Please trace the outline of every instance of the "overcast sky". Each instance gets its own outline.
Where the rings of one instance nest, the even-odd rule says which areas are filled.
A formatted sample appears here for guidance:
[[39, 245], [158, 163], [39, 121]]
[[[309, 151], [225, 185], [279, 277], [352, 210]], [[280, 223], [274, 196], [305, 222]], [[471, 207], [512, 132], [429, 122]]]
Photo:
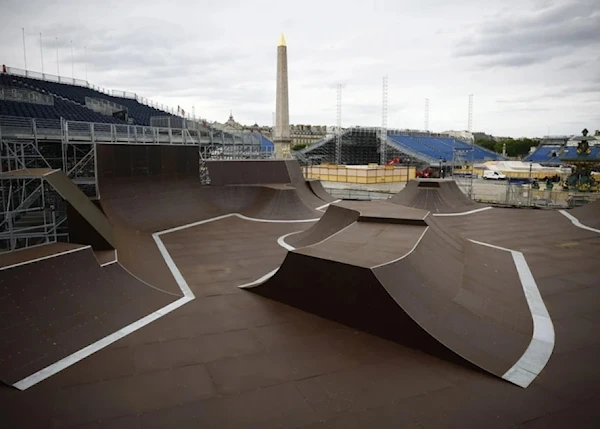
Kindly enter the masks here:
[[467, 129], [469, 93], [474, 93], [474, 130], [516, 137], [579, 133], [583, 127], [600, 129], [600, 0], [473, 0], [273, 1], [269, 0], [167, 1], [4, 0], [0, 2], [0, 63], [15, 67], [24, 67], [21, 27], [25, 27], [28, 70], [41, 71], [39, 32], [43, 33], [44, 72], [57, 74], [56, 51], [58, 37], [60, 75], [71, 77], [70, 40], [74, 47], [74, 77], [85, 79], [84, 46], [87, 46], [87, 73], [89, 82], [103, 87], [131, 91], [173, 107], [180, 106], [210, 120], [227, 121], [230, 109], [239, 123], [271, 125], [275, 101], [276, 46], [281, 31], [288, 41], [290, 122], [333, 126], [336, 121], [336, 84], [343, 83], [342, 125], [381, 126], [382, 76], [388, 75], [388, 128], [424, 128], [424, 99], [430, 98], [430, 130], [437, 131]]

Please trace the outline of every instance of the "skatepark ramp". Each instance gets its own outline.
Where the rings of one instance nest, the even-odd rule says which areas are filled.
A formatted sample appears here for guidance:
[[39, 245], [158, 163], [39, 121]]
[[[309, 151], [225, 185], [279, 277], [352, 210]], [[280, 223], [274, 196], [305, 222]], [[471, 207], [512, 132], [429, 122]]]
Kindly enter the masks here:
[[79, 215], [87, 221], [87, 222], [110, 246], [115, 247], [115, 241], [112, 226], [102, 211], [79, 189], [77, 185], [68, 178], [62, 170], [53, 170], [43, 175], [44, 179], [60, 194]]
[[131, 275], [115, 260], [105, 263], [101, 266], [90, 247], [66, 243], [54, 243], [0, 255], [0, 288], [2, 295], [0, 306], [2, 333], [0, 363], [0, 380], [4, 383], [23, 390], [84, 358], [88, 355], [125, 335], [125, 326], [132, 332], [141, 319], [168, 305], [180, 297], [165, 293], [149, 286]]
[[49, 184], [68, 204], [68, 209], [72, 218], [79, 228], [87, 229], [89, 231], [93, 230], [98, 238], [94, 238], [96, 242], [102, 242], [106, 248], [115, 246], [114, 233], [110, 223], [104, 214], [79, 188], [63, 171], [57, 169], [37, 168], [35, 169], [24, 169], [4, 172], [1, 176], [4, 178], [32, 178], [41, 179]]
[[566, 211], [574, 216], [583, 224], [589, 227], [593, 228], [600, 229], [600, 198], [598, 200], [576, 208], [571, 210]]
[[[475, 365], [490, 373], [525, 387], [537, 376], [549, 358], [553, 343], [535, 338], [534, 321], [521, 279], [527, 277], [512, 251], [466, 240], [447, 231], [426, 211], [396, 206], [386, 203], [344, 203], [330, 206], [320, 221], [304, 233], [286, 238], [289, 251], [282, 265], [272, 278], [249, 289], [258, 294], [370, 333], [444, 357]], [[535, 339], [537, 361], [524, 363], [523, 356], [529, 356]]]
[[[237, 214], [258, 219], [283, 221], [308, 219], [315, 220], [322, 216], [323, 212], [315, 209], [328, 204], [313, 193], [308, 186], [296, 161], [230, 161], [212, 160], [205, 163], [211, 179], [211, 185], [202, 185], [198, 171], [198, 153], [185, 146], [155, 146], [143, 147], [107, 144], [98, 146], [98, 182], [101, 206], [114, 228], [120, 261], [135, 275], [152, 284], [158, 284], [160, 288], [176, 293], [179, 289], [155, 244], [151, 234], [162, 231], [231, 214]], [[120, 158], [118, 169], [111, 163]]]
[[486, 206], [475, 202], [466, 196], [460, 189], [454, 181], [448, 180], [420, 179], [418, 180], [412, 180], [406, 185], [404, 189], [390, 199], [389, 201], [394, 204], [426, 210], [432, 213], [458, 213], [487, 208]]

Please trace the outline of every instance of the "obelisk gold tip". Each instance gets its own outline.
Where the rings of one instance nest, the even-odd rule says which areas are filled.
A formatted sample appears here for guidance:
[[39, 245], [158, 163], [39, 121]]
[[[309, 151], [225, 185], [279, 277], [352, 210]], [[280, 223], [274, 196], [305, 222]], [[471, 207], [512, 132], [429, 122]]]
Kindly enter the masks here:
[[279, 40], [278, 46], [287, 46], [286, 43], [286, 41], [283, 33], [281, 33]]

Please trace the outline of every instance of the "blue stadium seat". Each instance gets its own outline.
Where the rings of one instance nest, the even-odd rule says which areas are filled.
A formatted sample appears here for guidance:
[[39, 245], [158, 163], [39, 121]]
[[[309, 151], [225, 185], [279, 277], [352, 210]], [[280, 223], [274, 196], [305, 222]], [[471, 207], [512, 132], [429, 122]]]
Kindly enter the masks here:
[[259, 133], [261, 145], [261, 151], [266, 152], [273, 152], [274, 150], [274, 143], [263, 135]]
[[551, 144], [549, 145], [542, 145], [538, 147], [535, 151], [527, 156], [524, 160], [529, 161], [541, 163], [552, 163], [559, 164], [560, 160], [559, 156], [561, 149], [561, 145], [555, 144]]
[[[390, 135], [389, 138], [402, 145], [431, 158], [438, 159], [442, 158], [448, 161], [453, 159], [455, 150], [473, 150], [472, 154], [473, 160], [478, 162], [490, 160], [501, 160], [505, 158], [498, 154], [475, 145], [471, 145], [449, 137], [416, 136], [398, 135]], [[471, 154], [465, 155], [464, 156], [471, 159]]]

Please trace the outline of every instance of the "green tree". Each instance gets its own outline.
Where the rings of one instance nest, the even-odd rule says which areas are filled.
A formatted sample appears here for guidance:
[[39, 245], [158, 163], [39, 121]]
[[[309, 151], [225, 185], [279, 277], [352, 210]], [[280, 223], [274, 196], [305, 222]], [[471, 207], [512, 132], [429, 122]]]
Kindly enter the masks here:
[[303, 144], [297, 144], [292, 147], [292, 150], [295, 151], [299, 151], [307, 147], [309, 145], [305, 143]]
[[480, 146], [489, 150], [495, 150], [495, 147], [496, 143], [494, 140], [480, 139], [475, 142], [476, 145]]

